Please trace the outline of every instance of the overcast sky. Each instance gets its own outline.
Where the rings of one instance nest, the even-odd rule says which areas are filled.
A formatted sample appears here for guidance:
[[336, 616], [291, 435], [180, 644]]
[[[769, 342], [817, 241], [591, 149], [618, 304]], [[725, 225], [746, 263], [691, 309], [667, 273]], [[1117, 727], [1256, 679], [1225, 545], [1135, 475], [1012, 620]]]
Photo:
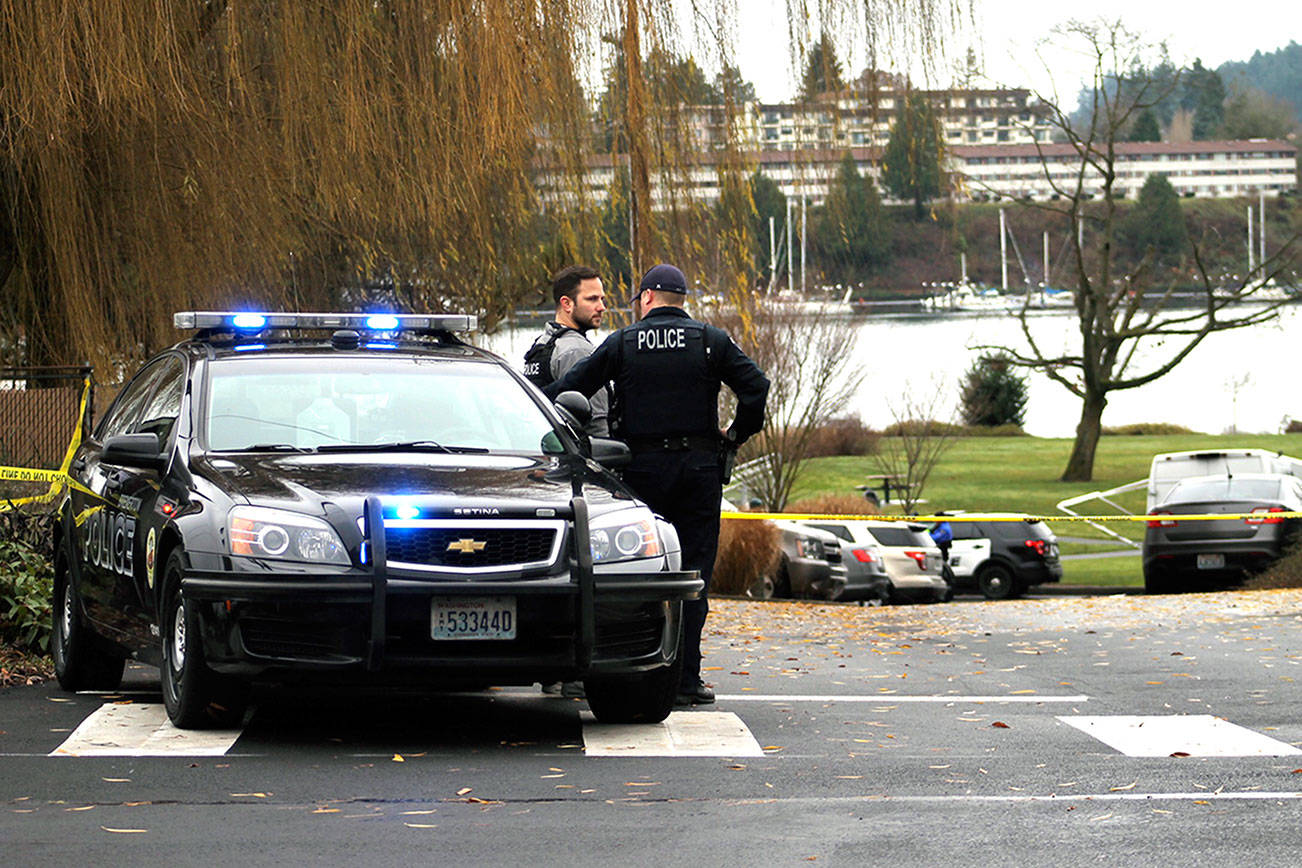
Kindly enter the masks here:
[[[1052, 84], [1037, 53], [1037, 43], [1048, 36], [1053, 27], [1072, 17], [1118, 19], [1155, 43], [1166, 41], [1175, 63], [1190, 63], [1197, 56], [1210, 68], [1229, 60], [1246, 60], [1257, 50], [1270, 51], [1302, 38], [1302, 5], [1296, 0], [1240, 0], [1214, 3], [1203, 0], [1093, 0], [1080, 4], [1019, 0], [976, 0], [976, 31], [958, 40], [952, 55], [961, 59], [972, 40], [990, 78], [998, 84], [1030, 86], [1047, 93]], [[789, 47], [785, 0], [736, 0], [741, 13], [737, 37], [737, 59], [745, 77], [754, 83], [762, 101], [790, 100], [796, 89]], [[1059, 50], [1049, 55], [1059, 95], [1073, 98], [1089, 72], [1089, 65]], [[865, 65], [861, 47], [856, 57], [841, 58], [848, 73], [855, 76]], [[931, 83], [940, 87], [949, 83], [948, 74]]]

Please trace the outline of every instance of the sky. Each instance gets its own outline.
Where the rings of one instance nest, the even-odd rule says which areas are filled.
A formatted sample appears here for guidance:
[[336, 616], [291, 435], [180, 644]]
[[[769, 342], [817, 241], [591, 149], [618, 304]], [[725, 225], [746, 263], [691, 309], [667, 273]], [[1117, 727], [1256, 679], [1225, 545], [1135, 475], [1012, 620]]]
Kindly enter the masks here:
[[[1117, 19], [1155, 43], [1165, 41], [1176, 64], [1189, 64], [1197, 57], [1211, 69], [1228, 60], [1248, 60], [1256, 50], [1268, 52], [1287, 45], [1291, 39], [1302, 41], [1302, 9], [1295, 0], [1239, 0], [1230, 3], [1201, 0], [1091, 0], [1086, 4], [1062, 4], [1047, 0], [975, 0], [976, 30], [955, 44], [952, 56], [962, 59], [969, 44], [973, 44], [991, 82], [1009, 86], [1029, 86], [1049, 96], [1056, 85], [1059, 96], [1074, 100], [1082, 81], [1088, 79], [1090, 67], [1085, 60], [1060, 49], [1044, 53], [1053, 74], [1049, 75], [1036, 46], [1054, 27], [1072, 17]], [[744, 76], [755, 84], [761, 100], [775, 102], [791, 99], [796, 89], [788, 41], [785, 0], [736, 0], [741, 13], [737, 37], [737, 60]], [[861, 48], [855, 58], [840, 58], [848, 74], [856, 76], [865, 64]], [[947, 75], [933, 85], [949, 84]], [[912, 71], [916, 81], [922, 71]]]

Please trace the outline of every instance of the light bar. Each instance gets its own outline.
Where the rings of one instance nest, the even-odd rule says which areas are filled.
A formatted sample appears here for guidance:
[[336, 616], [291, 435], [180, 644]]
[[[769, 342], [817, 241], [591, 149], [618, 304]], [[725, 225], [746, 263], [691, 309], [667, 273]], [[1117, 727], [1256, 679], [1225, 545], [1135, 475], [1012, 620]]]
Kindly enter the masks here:
[[432, 315], [355, 313], [270, 313], [239, 311], [188, 311], [174, 313], [174, 327], [184, 330], [220, 329], [254, 332], [266, 329], [334, 329], [349, 328], [361, 331], [376, 331], [391, 332], [436, 330], [454, 332], [474, 331], [477, 327], [477, 316], [458, 314]]

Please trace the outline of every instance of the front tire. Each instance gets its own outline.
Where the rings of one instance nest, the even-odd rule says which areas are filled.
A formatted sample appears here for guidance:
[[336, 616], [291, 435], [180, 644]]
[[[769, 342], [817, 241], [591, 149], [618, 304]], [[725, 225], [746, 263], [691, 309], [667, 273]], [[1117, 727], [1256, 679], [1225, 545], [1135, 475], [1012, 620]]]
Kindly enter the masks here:
[[999, 600], [1008, 599], [1015, 596], [1016, 586], [1010, 570], [1000, 564], [988, 564], [979, 571], [977, 575], [978, 586], [984, 596], [990, 600]]
[[682, 673], [682, 657], [678, 656], [673, 664], [631, 677], [621, 678], [591, 678], [584, 681], [587, 702], [596, 719], [602, 723], [657, 723], [663, 721], [673, 709]]
[[94, 634], [84, 623], [79, 596], [71, 579], [68, 556], [63, 545], [58, 545], [55, 561], [52, 652], [57, 681], [64, 690], [72, 692], [80, 690], [115, 690], [120, 686], [125, 666], [125, 658], [111, 653], [106, 648], [107, 643]]
[[162, 692], [167, 713], [174, 726], [185, 729], [234, 728], [242, 721], [247, 703], [248, 685], [210, 671], [204, 660], [200, 621], [196, 604], [185, 597], [181, 585], [184, 567], [180, 549], [171, 552], [166, 562], [161, 622], [162, 646]]

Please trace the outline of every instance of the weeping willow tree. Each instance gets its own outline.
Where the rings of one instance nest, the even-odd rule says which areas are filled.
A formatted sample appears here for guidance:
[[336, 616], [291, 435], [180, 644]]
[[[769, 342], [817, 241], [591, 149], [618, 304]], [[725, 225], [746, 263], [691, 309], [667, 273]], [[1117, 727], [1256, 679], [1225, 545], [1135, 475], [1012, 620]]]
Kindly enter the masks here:
[[[702, 206], [683, 194], [696, 142], [669, 119], [683, 99], [645, 86], [642, 61], [656, 50], [684, 57], [680, 28], [686, 19], [711, 63], [730, 59], [737, 0], [597, 0], [39, 0], [0, 0], [0, 355], [5, 361], [40, 364], [84, 360], [114, 369], [171, 340], [170, 312], [191, 307], [337, 308], [364, 303], [368, 287], [383, 284], [388, 301], [413, 310], [471, 309], [491, 327], [564, 261], [598, 259], [612, 244], [605, 193], [587, 183], [597, 143], [591, 124], [587, 60], [601, 52], [601, 34], [617, 34], [629, 83], [619, 117], [624, 131], [631, 265], [672, 257], [702, 263], [717, 234], [701, 232]], [[942, 32], [962, 11], [953, 0], [787, 0], [792, 46], [807, 44], [811, 20], [855, 23], [871, 64], [887, 42], [906, 52], [937, 51]], [[751, 202], [732, 193], [723, 217], [742, 238], [724, 233], [727, 245], [742, 249]], [[744, 258], [730, 255], [713, 279], [749, 287]], [[753, 172], [735, 141], [726, 147], [721, 173]]]

